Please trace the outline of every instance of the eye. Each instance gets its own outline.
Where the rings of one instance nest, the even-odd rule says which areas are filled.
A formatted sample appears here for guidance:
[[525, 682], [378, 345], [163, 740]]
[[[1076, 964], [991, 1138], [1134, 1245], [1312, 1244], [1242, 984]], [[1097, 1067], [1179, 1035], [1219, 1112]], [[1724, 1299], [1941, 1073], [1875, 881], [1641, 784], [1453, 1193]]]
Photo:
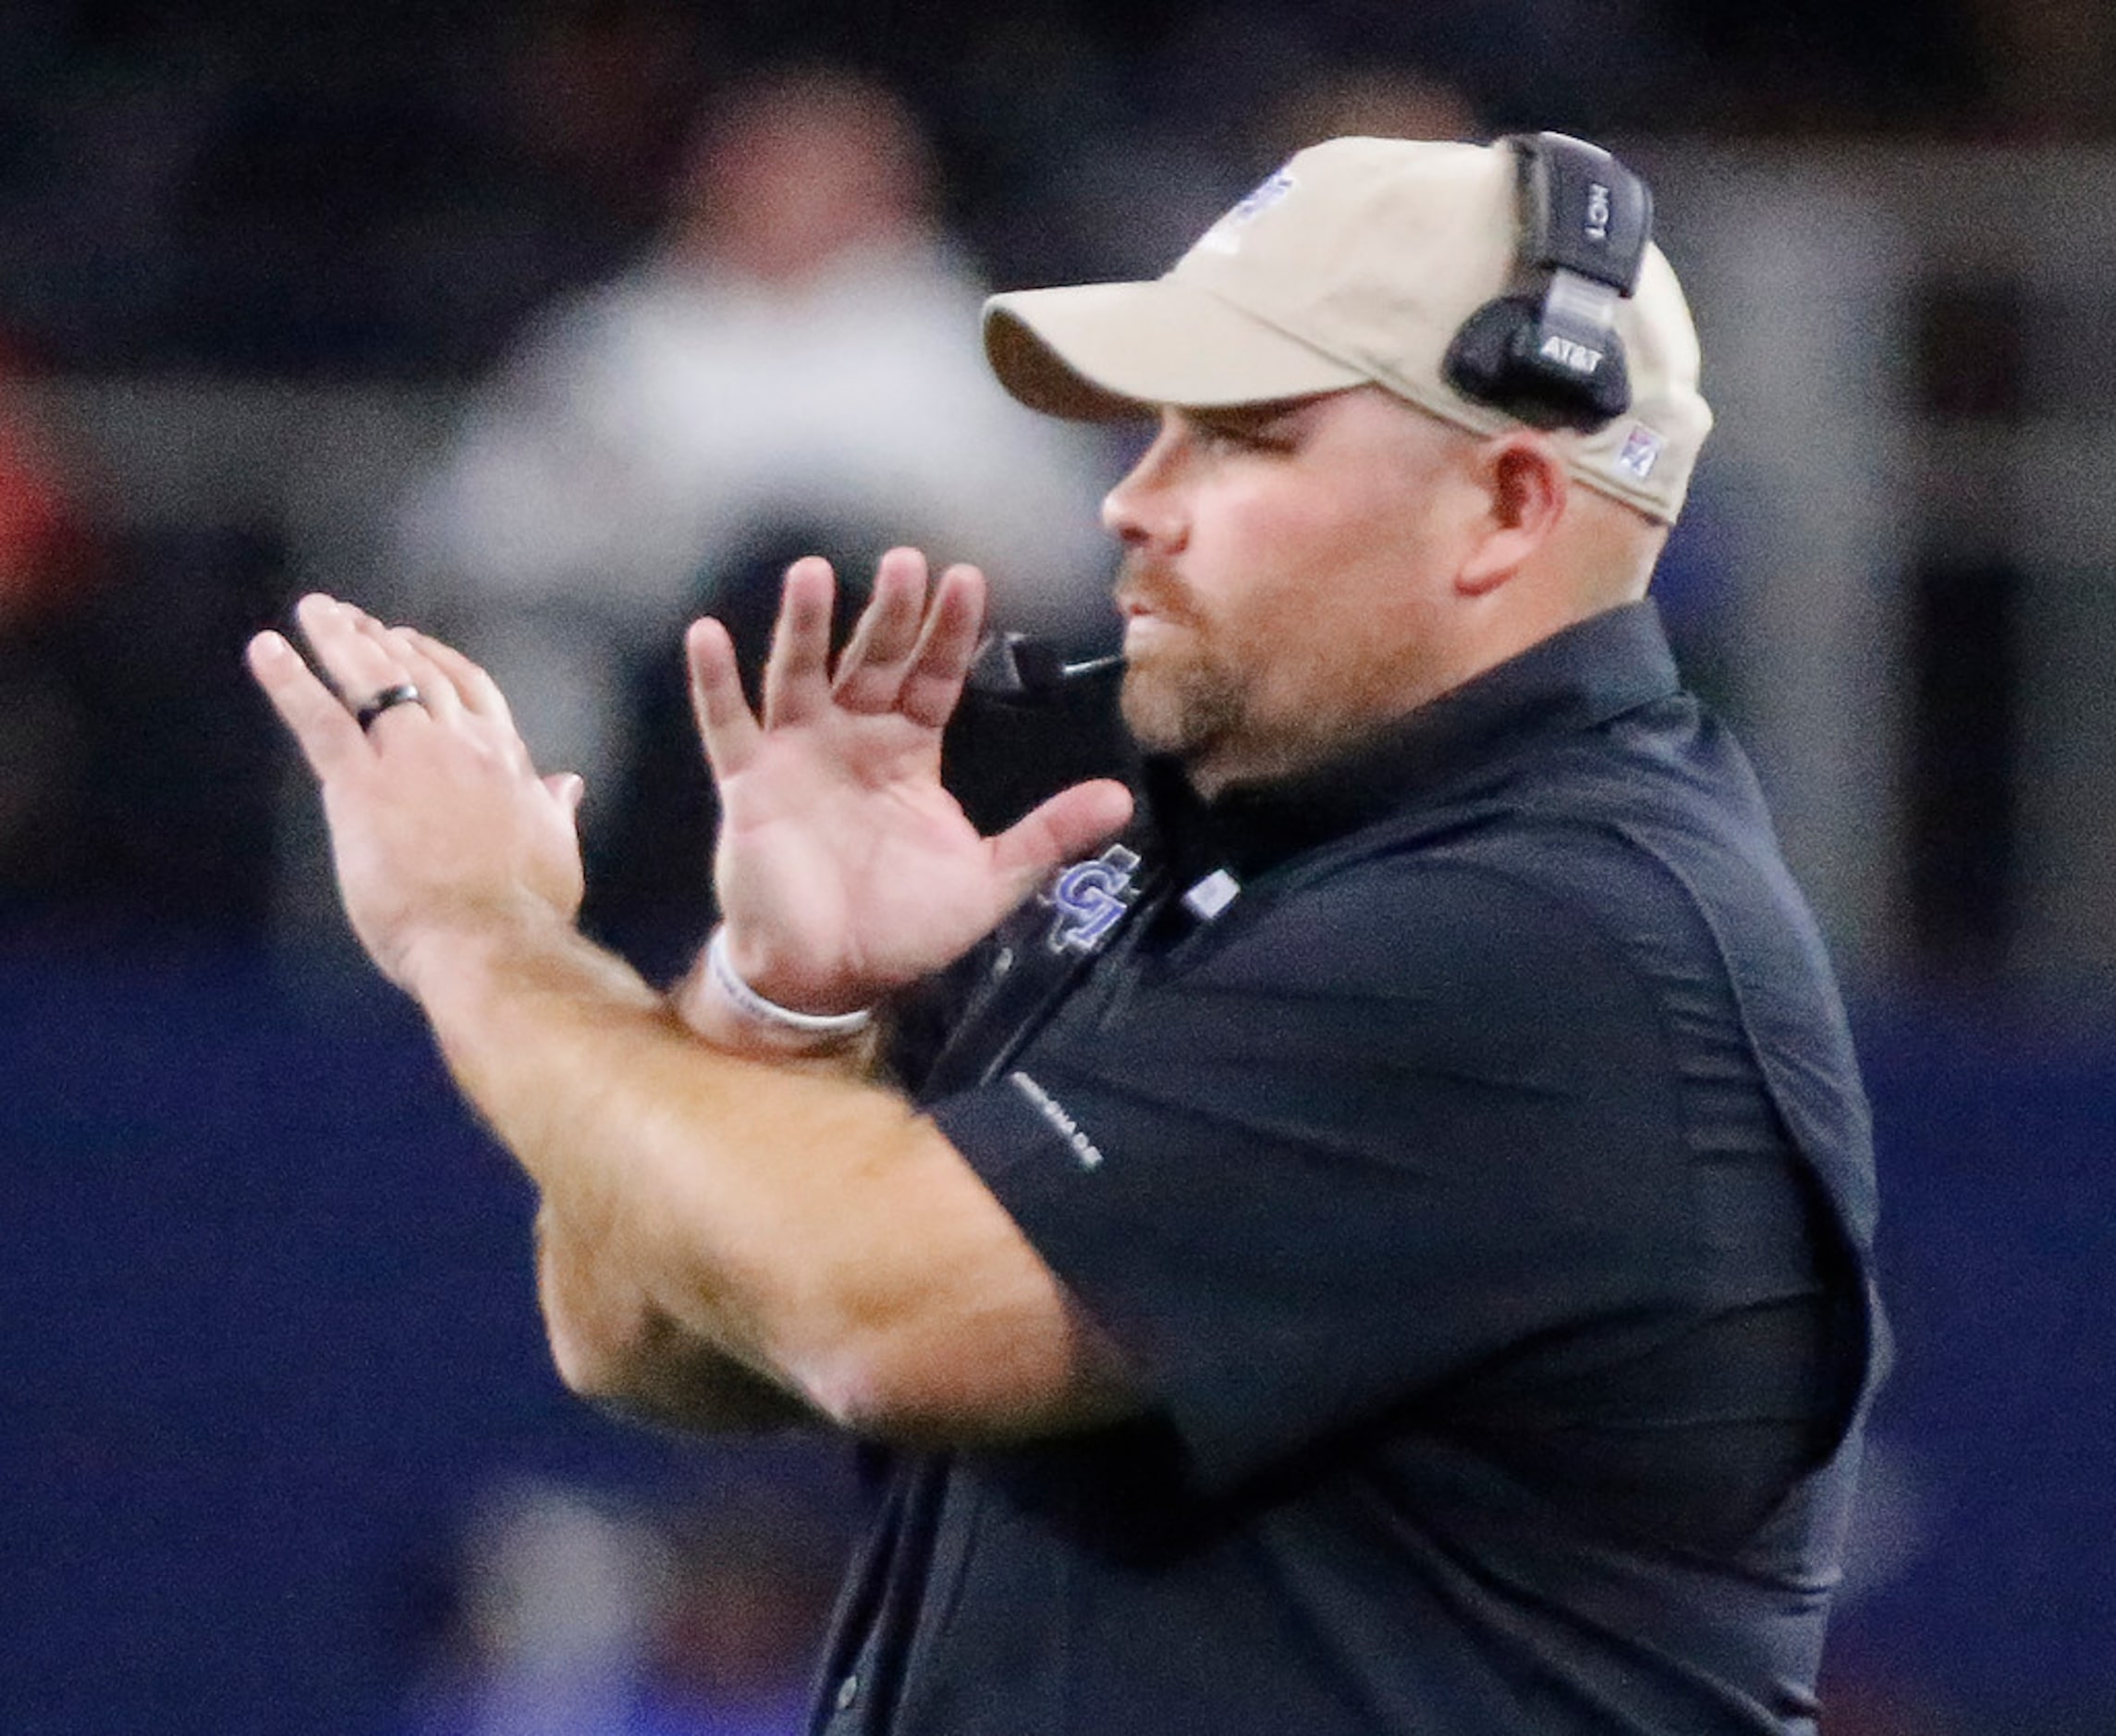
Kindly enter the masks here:
[[1281, 452], [1290, 451], [1294, 443], [1289, 420], [1281, 415], [1196, 415], [1192, 418], [1193, 436], [1203, 450], [1217, 453]]

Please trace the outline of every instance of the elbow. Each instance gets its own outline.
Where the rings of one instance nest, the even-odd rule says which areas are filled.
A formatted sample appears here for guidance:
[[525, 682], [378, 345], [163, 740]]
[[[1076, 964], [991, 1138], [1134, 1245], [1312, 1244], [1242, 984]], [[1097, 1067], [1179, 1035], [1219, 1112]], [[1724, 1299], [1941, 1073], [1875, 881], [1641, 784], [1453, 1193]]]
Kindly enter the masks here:
[[582, 1399], [601, 1404], [622, 1402], [636, 1381], [646, 1335], [643, 1318], [633, 1334], [618, 1336], [599, 1324], [595, 1327], [554, 1303], [546, 1295], [544, 1310], [546, 1340], [555, 1370], [567, 1390]]
[[569, 1393], [598, 1407], [621, 1415], [653, 1420], [670, 1409], [699, 1408], [718, 1384], [720, 1354], [684, 1330], [678, 1322], [642, 1299], [628, 1299], [622, 1307], [612, 1307], [608, 1296], [597, 1298], [597, 1307], [569, 1307], [565, 1294], [546, 1286], [542, 1299], [546, 1341], [556, 1373]]
[[[834, 1428], [861, 1438], [901, 1445], [943, 1444], [934, 1426], [936, 1418], [961, 1413], [964, 1397], [958, 1370], [973, 1347], [961, 1343], [962, 1358], [931, 1355], [931, 1335], [906, 1331], [907, 1321], [890, 1310], [853, 1305], [826, 1285], [803, 1299], [810, 1306], [787, 1308], [765, 1353], [787, 1385], [818, 1416]], [[911, 1346], [921, 1337], [927, 1339], [926, 1354], [912, 1353]]]
[[867, 1353], [862, 1347], [840, 1344], [826, 1354], [806, 1359], [793, 1371], [794, 1383], [809, 1406], [833, 1428], [863, 1439], [909, 1444], [919, 1407], [915, 1395], [905, 1390], [881, 1357]]
[[1137, 1411], [1138, 1396], [1112, 1361], [1080, 1354], [1080, 1342], [1038, 1342], [1036, 1336], [926, 1330], [894, 1335], [881, 1331], [847, 1333], [821, 1354], [801, 1359], [790, 1371], [807, 1404], [834, 1427], [861, 1438], [912, 1448], [994, 1445], [1096, 1426]]
[[569, 1392], [620, 1420], [689, 1434], [746, 1432], [811, 1424], [817, 1419], [795, 1394], [755, 1374], [645, 1301], [627, 1290], [622, 1306], [613, 1306], [607, 1290], [593, 1290], [583, 1298], [551, 1281], [547, 1269], [541, 1290], [547, 1342], [555, 1369]]
[[639, 1377], [639, 1372], [651, 1351], [655, 1324], [642, 1295], [629, 1287], [618, 1288], [581, 1259], [544, 1218], [538, 1225], [537, 1291], [549, 1351], [559, 1379], [574, 1394], [595, 1402], [621, 1402]]

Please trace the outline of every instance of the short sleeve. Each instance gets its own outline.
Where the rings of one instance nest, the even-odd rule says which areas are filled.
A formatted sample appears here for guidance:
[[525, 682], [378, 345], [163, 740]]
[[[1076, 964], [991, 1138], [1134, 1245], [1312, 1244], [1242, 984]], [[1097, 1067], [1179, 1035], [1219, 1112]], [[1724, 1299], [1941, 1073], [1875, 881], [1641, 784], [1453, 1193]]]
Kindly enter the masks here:
[[1084, 993], [996, 1080], [933, 1105], [930, 1112], [1099, 1325], [1120, 1345], [1184, 1440], [1201, 1482], [1224, 1486], [1403, 1404], [1444, 1403], [1451, 1384], [1503, 1367], [1517, 1353], [1661, 1306], [1682, 1287], [1686, 1217], [1680, 1107], [1652, 994], [1612, 941], [1568, 900], [1480, 866], [1387, 859], [1364, 864], [1114, 975], [1117, 987]]

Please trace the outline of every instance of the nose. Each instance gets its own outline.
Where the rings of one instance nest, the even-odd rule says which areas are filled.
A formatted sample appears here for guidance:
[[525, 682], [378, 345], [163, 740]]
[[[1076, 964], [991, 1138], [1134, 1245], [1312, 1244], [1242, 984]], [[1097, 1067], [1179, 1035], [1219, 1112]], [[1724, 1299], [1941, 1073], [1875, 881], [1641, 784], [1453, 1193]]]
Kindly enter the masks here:
[[1186, 522], [1180, 489], [1180, 426], [1174, 413], [1165, 411], [1156, 435], [1128, 473], [1104, 496], [1100, 518], [1105, 528], [1128, 546], [1149, 546], [1165, 553], [1181, 547]]

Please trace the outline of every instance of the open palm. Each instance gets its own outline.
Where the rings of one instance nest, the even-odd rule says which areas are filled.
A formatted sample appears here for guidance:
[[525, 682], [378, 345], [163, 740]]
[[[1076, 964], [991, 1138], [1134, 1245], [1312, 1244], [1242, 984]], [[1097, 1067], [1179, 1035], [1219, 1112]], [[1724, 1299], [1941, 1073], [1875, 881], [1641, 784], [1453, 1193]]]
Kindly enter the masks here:
[[723, 808], [715, 878], [731, 961], [762, 994], [805, 1011], [832, 1012], [862, 1006], [948, 963], [987, 932], [1061, 863], [1094, 850], [1129, 818], [1131, 798], [1122, 785], [1103, 779], [1067, 789], [996, 837], [981, 837], [940, 782], [941, 733], [960, 697], [984, 616], [985, 580], [973, 567], [950, 567], [930, 589], [923, 556], [899, 548], [882, 557], [870, 603], [833, 668], [827, 643], [834, 581], [826, 562], [810, 557], [790, 568], [764, 679], [761, 718], [749, 710], [726, 630], [711, 620], [693, 627], [688, 642], [695, 710]]

